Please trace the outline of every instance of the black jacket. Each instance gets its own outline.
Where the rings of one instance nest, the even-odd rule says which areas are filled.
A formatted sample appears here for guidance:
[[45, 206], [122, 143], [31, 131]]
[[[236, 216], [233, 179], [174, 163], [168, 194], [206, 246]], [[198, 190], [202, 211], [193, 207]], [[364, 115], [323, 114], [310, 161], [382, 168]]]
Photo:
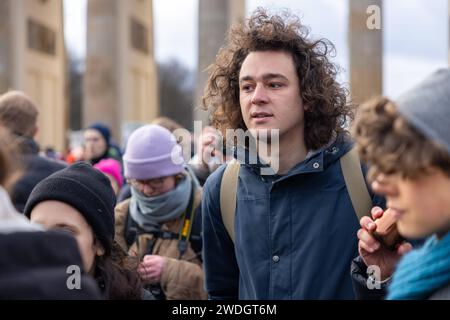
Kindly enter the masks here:
[[54, 231], [42, 232], [18, 232], [6, 234], [0, 234], [0, 299], [100, 299], [101, 297], [97, 284], [92, 277], [88, 276], [81, 271], [80, 284], [79, 289], [75, 288], [70, 289], [70, 284], [76, 283], [71, 277], [76, 273], [67, 268], [71, 266], [78, 266], [82, 270], [82, 262], [76, 240], [67, 233]]
[[53, 173], [66, 167], [65, 163], [50, 159], [39, 155], [39, 149], [34, 140], [27, 138], [21, 138], [21, 143], [20, 144], [23, 162], [24, 170], [23, 176], [18, 180], [13, 189], [11, 199], [17, 211], [22, 212], [29, 196], [34, 187], [41, 181]]
[[367, 272], [367, 267], [360, 256], [358, 256], [352, 261], [351, 268], [351, 274], [353, 287], [356, 300], [383, 300], [387, 292], [387, 288], [390, 283], [389, 281], [375, 285], [375, 283], [369, 283]]

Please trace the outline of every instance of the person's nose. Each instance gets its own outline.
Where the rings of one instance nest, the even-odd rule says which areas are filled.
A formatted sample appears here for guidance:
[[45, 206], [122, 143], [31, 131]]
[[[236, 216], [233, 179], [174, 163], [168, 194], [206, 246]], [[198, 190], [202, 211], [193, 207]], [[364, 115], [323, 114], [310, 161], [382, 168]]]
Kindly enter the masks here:
[[155, 191], [155, 189], [148, 184], [146, 183], [141, 186], [141, 193], [143, 193], [148, 196], [153, 196], [153, 195]]
[[395, 178], [393, 177], [389, 177], [383, 174], [380, 174], [372, 183], [371, 185], [374, 192], [387, 196], [392, 197], [398, 195], [398, 189], [395, 182]]
[[268, 101], [268, 96], [266, 90], [266, 89], [263, 84], [257, 84], [253, 93], [252, 100], [251, 99], [252, 104], [259, 105], [266, 104]]

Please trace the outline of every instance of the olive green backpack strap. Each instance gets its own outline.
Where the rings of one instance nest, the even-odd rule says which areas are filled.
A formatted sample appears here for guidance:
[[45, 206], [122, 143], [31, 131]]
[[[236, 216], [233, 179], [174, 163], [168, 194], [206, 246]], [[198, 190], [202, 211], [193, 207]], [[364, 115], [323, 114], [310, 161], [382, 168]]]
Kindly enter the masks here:
[[240, 163], [235, 159], [234, 159], [228, 163], [225, 169], [222, 179], [220, 191], [220, 208], [223, 222], [226, 229], [229, 235], [234, 243], [235, 238], [234, 225], [235, 218], [236, 200], [238, 182], [240, 167]]
[[354, 146], [350, 151], [340, 158], [340, 163], [346, 185], [352, 204], [359, 221], [364, 216], [370, 216], [370, 212], [372, 207], [372, 202], [365, 180], [362, 170], [358, 153], [356, 148]]

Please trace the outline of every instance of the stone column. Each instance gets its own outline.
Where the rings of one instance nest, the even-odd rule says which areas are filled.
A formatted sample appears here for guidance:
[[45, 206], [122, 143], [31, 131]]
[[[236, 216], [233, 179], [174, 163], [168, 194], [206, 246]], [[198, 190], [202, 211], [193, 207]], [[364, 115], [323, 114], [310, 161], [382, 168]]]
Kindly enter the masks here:
[[96, 121], [100, 121], [109, 126], [116, 137], [119, 133], [119, 118], [118, 65], [118, 21], [117, 17], [118, 5], [116, 0], [88, 0], [87, 17], [87, 34], [85, 72], [83, 86], [83, 126], [86, 126]]
[[101, 121], [109, 126], [116, 140], [120, 142], [123, 132], [128, 125], [138, 123], [148, 123], [159, 114], [157, 87], [157, 72], [154, 59], [153, 49], [152, 0], [129, 1], [113, 0], [88, 0], [86, 69], [84, 85], [84, 97], [83, 122], [85, 127], [95, 121]]
[[10, 51], [11, 45], [11, 31], [12, 23], [10, 19], [10, 0], [0, 0], [0, 94], [6, 91], [10, 88], [11, 82], [10, 70], [11, 62]]
[[[352, 99], [356, 103], [360, 103], [374, 96], [382, 94], [383, 55], [382, 25], [376, 27], [376, 18], [381, 19], [382, 5], [382, 0], [350, 0], [349, 31], [348, 36], [350, 53], [349, 57], [350, 61], [350, 82]], [[370, 8], [368, 6], [376, 6]]]
[[226, 35], [231, 25], [238, 22], [242, 22], [245, 16], [245, 0], [199, 0], [199, 43], [198, 52], [199, 52], [197, 84], [196, 94], [197, 96], [194, 111], [194, 119], [199, 120], [206, 121], [209, 113], [201, 110], [201, 99], [206, 82], [208, 78], [208, 73], [205, 69], [214, 61], [219, 49], [223, 46]]
[[38, 106], [40, 113], [38, 120], [39, 131], [36, 139], [43, 149], [48, 146], [53, 147], [60, 151], [64, 150], [66, 146], [67, 112], [65, 62], [65, 53], [63, 35], [63, 19], [62, 0], [0, 0], [0, 94], [10, 89], [24, 91]]

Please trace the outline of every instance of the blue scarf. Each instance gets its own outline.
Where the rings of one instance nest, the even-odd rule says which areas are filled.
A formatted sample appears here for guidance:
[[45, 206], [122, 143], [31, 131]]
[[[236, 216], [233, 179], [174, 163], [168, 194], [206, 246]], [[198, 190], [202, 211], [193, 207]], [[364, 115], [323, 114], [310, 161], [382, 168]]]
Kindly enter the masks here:
[[422, 248], [410, 252], [401, 260], [393, 276], [393, 280], [389, 288], [388, 300], [404, 300], [409, 299], [418, 300], [427, 299], [434, 293], [443, 287], [450, 283], [450, 231], [445, 237], [439, 240], [434, 236], [428, 239]]

